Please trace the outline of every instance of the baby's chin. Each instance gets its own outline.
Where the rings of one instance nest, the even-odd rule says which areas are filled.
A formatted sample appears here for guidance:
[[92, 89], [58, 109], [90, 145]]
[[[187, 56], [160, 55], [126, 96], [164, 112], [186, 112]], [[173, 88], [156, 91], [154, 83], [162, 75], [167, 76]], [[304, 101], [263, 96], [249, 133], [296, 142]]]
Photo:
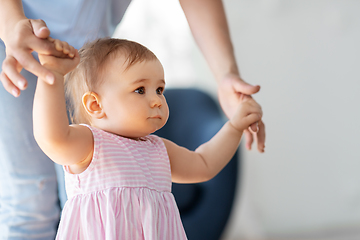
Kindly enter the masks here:
[[140, 132], [136, 133], [133, 133], [131, 134], [123, 132], [112, 132], [113, 134], [123, 137], [135, 140], [141, 140], [145, 138], [147, 136], [155, 132], [157, 130], [152, 130], [154, 131], [146, 131], [139, 133]]

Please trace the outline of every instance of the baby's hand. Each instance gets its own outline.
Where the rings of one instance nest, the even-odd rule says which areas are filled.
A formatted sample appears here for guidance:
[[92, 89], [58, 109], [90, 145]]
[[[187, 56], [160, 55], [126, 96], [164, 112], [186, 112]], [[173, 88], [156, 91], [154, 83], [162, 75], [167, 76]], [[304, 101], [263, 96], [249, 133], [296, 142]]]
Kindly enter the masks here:
[[54, 44], [57, 51], [61, 52], [69, 56], [65, 58], [61, 58], [49, 55], [45, 55], [39, 54], [39, 59], [41, 64], [48, 69], [55, 73], [56, 73], [60, 74], [64, 76], [65, 75], [76, 67], [80, 60], [78, 52], [74, 47], [70, 46], [67, 42], [58, 40], [59, 39], [53, 39], [49, 37], [48, 40]]
[[241, 132], [248, 128], [251, 124], [256, 123], [261, 120], [262, 116], [262, 111], [261, 107], [252, 97], [244, 95], [244, 98], [237, 108], [235, 113], [231, 119], [230, 120], [231, 125]]

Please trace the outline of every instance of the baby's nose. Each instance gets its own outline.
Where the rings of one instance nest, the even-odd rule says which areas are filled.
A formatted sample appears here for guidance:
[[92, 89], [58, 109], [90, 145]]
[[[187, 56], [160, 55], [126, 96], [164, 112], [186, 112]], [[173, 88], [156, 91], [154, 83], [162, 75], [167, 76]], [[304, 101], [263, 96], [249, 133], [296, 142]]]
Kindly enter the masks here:
[[162, 103], [160, 97], [157, 95], [156, 95], [152, 97], [151, 102], [151, 107], [161, 107]]

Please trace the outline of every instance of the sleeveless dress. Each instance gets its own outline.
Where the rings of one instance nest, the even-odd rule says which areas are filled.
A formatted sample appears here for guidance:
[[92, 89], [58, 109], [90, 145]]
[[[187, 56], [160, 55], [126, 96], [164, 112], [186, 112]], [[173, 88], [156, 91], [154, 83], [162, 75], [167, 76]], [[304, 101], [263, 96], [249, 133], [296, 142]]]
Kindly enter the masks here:
[[92, 131], [94, 139], [94, 150], [92, 162], [86, 170], [79, 174], [69, 174], [69, 168], [65, 165], [65, 179], [68, 198], [63, 211], [56, 239], [77, 240], [75, 239], [94, 240], [181, 240], [187, 239], [173, 194], [171, 192], [171, 173], [169, 160], [165, 146], [161, 138], [154, 135], [149, 135], [140, 140], [134, 140], [122, 137], [85, 125]]
[[[32, 105], [37, 80], [35, 76], [26, 71], [21, 72], [28, 82], [28, 88], [19, 98], [15, 98], [7, 92], [0, 83], [0, 102], [5, 104], [0, 104], [0, 111], [8, 114], [0, 118], [0, 228], [0, 239], [32, 239], [43, 240], [54, 239], [60, 215], [59, 198], [62, 204], [66, 200], [63, 180], [60, 174], [58, 181], [53, 162], [44, 154], [38, 146], [33, 136], [32, 115]], [[121, 20], [131, 0], [22, 0], [22, 4], [26, 17], [34, 19], [41, 19], [45, 21], [51, 32], [52, 37], [66, 41], [78, 49], [86, 42], [99, 37], [108, 37], [112, 36], [116, 27]], [[0, 38], [0, 70], [6, 55], [4, 42]], [[0, 4], [0, 8], [5, 7]]]

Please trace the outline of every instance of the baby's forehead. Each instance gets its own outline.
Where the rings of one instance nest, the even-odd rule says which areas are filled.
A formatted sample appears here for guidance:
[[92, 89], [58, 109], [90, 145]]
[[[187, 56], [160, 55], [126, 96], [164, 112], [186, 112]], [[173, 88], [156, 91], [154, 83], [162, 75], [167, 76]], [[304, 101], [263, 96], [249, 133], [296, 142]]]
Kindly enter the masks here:
[[107, 74], [110, 72], [115, 71], [119, 73], [126, 71], [127, 69], [131, 67], [129, 63], [128, 56], [127, 56], [124, 54], [115, 54], [113, 55], [108, 57], [106, 60], [99, 69], [101, 75]]
[[105, 65], [113, 65], [111, 66], [124, 70], [122, 71], [126, 71], [128, 70], [135, 65], [139, 63], [156, 62], [160, 63], [162, 65], [158, 58], [134, 57], [128, 54], [128, 53], [119, 52], [110, 57], [108, 64]]
[[155, 59], [137, 59], [137, 61], [131, 61], [131, 59], [127, 58], [128, 57], [123, 55], [119, 55], [115, 57], [110, 60], [112, 61], [107, 62], [101, 70], [100, 73], [102, 78], [106, 75], [120, 74], [127, 74], [129, 73], [142, 75], [148, 73], [149, 71], [152, 72], [157, 72], [160, 74], [164, 75], [164, 71], [163, 67], [161, 63], [157, 58]]

